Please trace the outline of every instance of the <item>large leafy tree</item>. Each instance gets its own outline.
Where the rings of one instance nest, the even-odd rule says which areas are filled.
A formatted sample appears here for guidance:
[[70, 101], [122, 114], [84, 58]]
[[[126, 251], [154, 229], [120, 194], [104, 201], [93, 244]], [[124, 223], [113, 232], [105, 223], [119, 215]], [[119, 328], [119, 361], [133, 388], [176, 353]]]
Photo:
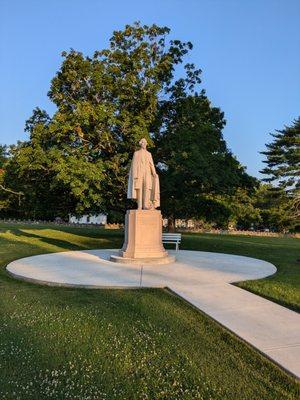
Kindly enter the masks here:
[[255, 184], [255, 180], [247, 175], [244, 169], [228, 149], [221, 132], [225, 124], [224, 115], [219, 108], [213, 107], [204, 92], [194, 92], [195, 87], [199, 82], [200, 71], [188, 66], [186, 78], [178, 80], [170, 90], [171, 94], [169, 98], [160, 102], [160, 119], [155, 136], [156, 145], [162, 183], [162, 198], [163, 212], [169, 219], [169, 228], [173, 227], [175, 218], [200, 218], [209, 221], [220, 221], [220, 225], [225, 225], [230, 217], [230, 209], [220, 200], [220, 196], [233, 195], [239, 187], [251, 190]]
[[3, 169], [5, 164], [8, 157], [8, 150], [6, 145], [0, 145], [0, 169]]
[[253, 225], [257, 228], [261, 227], [263, 228], [267, 228], [273, 231], [286, 232], [297, 227], [297, 221], [291, 217], [291, 209], [293, 206], [293, 200], [289, 194], [287, 194], [285, 190], [276, 188], [270, 184], [265, 184], [261, 183], [255, 192], [251, 199], [255, 208], [259, 213], [258, 223]]
[[0, 145], [0, 210], [2, 215], [7, 215], [7, 212], [15, 202], [19, 207], [21, 204], [21, 199], [24, 195], [24, 193], [20, 191], [16, 191], [12, 189], [13, 185], [10, 179], [6, 179], [7, 173], [7, 167], [10, 157], [10, 151], [7, 145]]
[[151, 144], [149, 133], [150, 126], [156, 117], [159, 97], [165, 92], [173, 77], [175, 67], [192, 46], [189, 42], [185, 43], [178, 40], [166, 40], [170, 29], [156, 25], [148, 26], [136, 23], [131, 26], [127, 25], [124, 30], [114, 32], [108, 49], [96, 51], [92, 57], [86, 57], [81, 53], [74, 50], [63, 53], [64, 60], [60, 69], [52, 81], [48, 97], [56, 104], [57, 110], [51, 119], [44, 110], [35, 109], [33, 115], [26, 123], [26, 129], [30, 135], [29, 141], [18, 146], [13, 151], [13, 156], [8, 169], [9, 174], [18, 189], [28, 193], [26, 201], [29, 210], [34, 210], [41, 214], [48, 210], [53, 214], [63, 215], [69, 212], [80, 212], [94, 210], [107, 212], [114, 211], [125, 212], [126, 183], [129, 160], [139, 139], [146, 136]]
[[185, 76], [175, 81], [175, 69], [192, 47], [191, 43], [168, 39], [169, 27], [149, 26], [136, 23], [112, 34], [108, 48], [94, 53], [90, 58], [75, 50], [63, 53], [63, 61], [60, 69], [52, 80], [49, 95], [57, 108], [52, 118], [43, 110], [36, 108], [26, 124], [29, 140], [11, 148], [12, 156], [6, 166], [5, 179], [14, 191], [24, 193], [22, 212], [29, 216], [52, 218], [56, 215], [65, 216], [69, 213], [79, 213], [97, 211], [116, 213], [122, 217], [126, 207], [126, 188], [129, 163], [136, 145], [141, 137], [146, 137], [151, 146], [155, 146], [155, 160], [160, 161], [163, 213], [172, 219], [176, 217], [200, 217], [209, 212], [209, 218], [228, 212], [214, 199], [216, 195], [234, 193], [238, 186], [249, 188], [254, 184], [242, 167], [227, 148], [221, 132], [225, 123], [223, 112], [211, 105], [204, 91], [197, 93], [201, 72], [192, 64], [185, 64]]
[[264, 180], [267, 182], [272, 182], [276, 185], [271, 188], [275, 196], [278, 194], [278, 196], [281, 200], [284, 191], [289, 201], [290, 215], [290, 219], [294, 221], [294, 224], [300, 224], [300, 117], [290, 125], [281, 130], [276, 130], [276, 132], [270, 135], [275, 139], [270, 143], [266, 145], [266, 150], [261, 153], [266, 156], [266, 160], [264, 162], [267, 166], [260, 172], [268, 176]]
[[253, 192], [239, 187], [233, 196], [219, 196], [219, 201], [226, 206], [230, 214], [228, 221], [230, 226], [245, 229], [252, 227], [257, 230], [262, 229], [267, 229], [274, 231], [286, 232], [295, 227], [295, 221], [291, 220], [290, 215], [290, 211], [292, 203], [290, 198], [284, 190], [274, 192], [274, 187], [270, 184], [260, 183]]
[[7, 191], [3, 184], [4, 178], [4, 170], [8, 155], [7, 149], [7, 145], [0, 145], [0, 210], [4, 209], [8, 207], [7, 192]]
[[72, 152], [66, 145], [58, 146], [56, 142], [55, 133], [51, 137], [52, 121], [46, 112], [36, 108], [32, 116], [26, 123], [26, 129], [29, 133], [30, 137], [29, 141], [19, 143], [10, 149], [11, 156], [6, 164], [4, 178], [4, 183], [12, 190], [23, 194], [21, 208], [17, 205], [16, 200], [11, 199], [11, 208], [19, 211], [23, 216], [37, 218], [47, 218], [52, 219], [56, 216], [65, 216], [70, 211], [78, 211], [89, 208], [93, 201], [97, 205], [100, 188], [99, 183], [103, 176], [103, 167], [101, 162], [92, 162], [78, 151]]

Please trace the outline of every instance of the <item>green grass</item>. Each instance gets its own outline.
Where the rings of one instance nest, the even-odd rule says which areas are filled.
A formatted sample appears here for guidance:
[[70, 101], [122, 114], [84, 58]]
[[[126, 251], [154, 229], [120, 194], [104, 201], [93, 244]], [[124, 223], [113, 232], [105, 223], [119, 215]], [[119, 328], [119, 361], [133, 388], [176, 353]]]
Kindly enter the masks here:
[[[91, 228], [57, 228], [49, 226], [4, 225], [0, 225], [0, 255], [1, 259], [0, 286], [0, 399], [40, 400], [45, 399], [99, 400], [104, 399], [201, 399], [256, 400], [296, 399], [299, 395], [299, 386], [295, 380], [253, 349], [206, 316], [166, 290], [152, 289], [130, 290], [82, 290], [44, 287], [15, 280], [9, 277], [3, 267], [11, 260], [35, 254], [76, 249], [120, 247], [122, 240], [122, 232]], [[257, 292], [256, 284], [264, 294], [280, 301], [280, 292], [272, 289], [291, 282], [290, 292], [283, 301], [291, 306], [297, 305], [296, 290], [292, 283], [296, 281], [296, 264], [293, 268], [293, 256], [298, 242], [291, 239], [255, 238], [202, 235], [185, 235], [183, 242], [183, 248], [217, 251], [255, 256], [275, 263], [276, 253], [280, 264], [277, 282], [272, 277], [259, 287], [260, 282], [249, 282], [242, 284]], [[289, 260], [286, 265], [283, 259], [285, 254]]]

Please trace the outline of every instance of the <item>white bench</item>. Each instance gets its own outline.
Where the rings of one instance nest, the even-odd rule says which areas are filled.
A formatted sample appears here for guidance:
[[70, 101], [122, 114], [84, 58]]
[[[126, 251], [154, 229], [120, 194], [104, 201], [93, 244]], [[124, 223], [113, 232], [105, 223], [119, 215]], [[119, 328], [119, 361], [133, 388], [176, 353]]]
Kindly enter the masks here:
[[162, 242], [165, 243], [172, 243], [176, 244], [176, 251], [180, 250], [179, 249], [179, 245], [181, 242], [181, 236], [183, 236], [179, 233], [162, 233]]

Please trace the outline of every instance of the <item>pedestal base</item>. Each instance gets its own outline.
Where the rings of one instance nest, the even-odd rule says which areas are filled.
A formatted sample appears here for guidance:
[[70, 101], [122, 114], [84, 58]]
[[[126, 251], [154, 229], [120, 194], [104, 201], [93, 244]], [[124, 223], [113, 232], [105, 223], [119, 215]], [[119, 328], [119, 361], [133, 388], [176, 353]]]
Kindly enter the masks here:
[[111, 256], [111, 261], [123, 263], [145, 263], [160, 264], [172, 262], [174, 261], [174, 257], [170, 257], [164, 248], [162, 242], [162, 219], [161, 212], [157, 210], [128, 210], [125, 219], [125, 240], [122, 248], [119, 253], [119, 256]]
[[176, 258], [177, 257], [168, 255], [163, 257], [155, 258], [125, 258], [121, 256], [114, 256], [114, 255], [110, 257], [110, 261], [113, 261], [118, 263], [131, 264], [157, 264], [159, 265], [164, 264], [168, 264], [174, 262], [175, 262]]

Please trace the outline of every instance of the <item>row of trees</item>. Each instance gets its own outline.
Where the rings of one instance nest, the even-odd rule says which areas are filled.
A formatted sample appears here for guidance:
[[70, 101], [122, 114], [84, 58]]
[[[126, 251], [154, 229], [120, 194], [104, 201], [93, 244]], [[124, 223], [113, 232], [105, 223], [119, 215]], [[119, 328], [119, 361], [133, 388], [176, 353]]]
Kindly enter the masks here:
[[[286, 163], [298, 163], [299, 173], [299, 120], [295, 125], [295, 133], [288, 139], [297, 141], [285, 151], [295, 150], [295, 156], [288, 156], [273, 177], [274, 161], [283, 138], [276, 135], [277, 145], [269, 145], [266, 155], [269, 163], [265, 172], [275, 180], [289, 173], [287, 187], [280, 183], [276, 194], [249, 175], [227, 147], [221, 131], [226, 123], [222, 110], [212, 106], [203, 89], [199, 89], [201, 82], [201, 70], [189, 63], [183, 65], [183, 76], [178, 78], [177, 66], [184, 63], [184, 58], [192, 48], [192, 43], [168, 39], [169, 29], [155, 25], [147, 26], [136, 23], [114, 32], [108, 48], [94, 53], [93, 57], [86, 57], [81, 53], [74, 50], [63, 53], [63, 61], [60, 69], [52, 80], [49, 95], [57, 108], [53, 116], [49, 116], [46, 111], [36, 108], [24, 127], [30, 138], [9, 148], [1, 147], [0, 152], [0, 208], [3, 216], [52, 219], [58, 216], [66, 218], [69, 213], [78, 214], [93, 212], [106, 212], [111, 220], [123, 220], [125, 209], [134, 205], [126, 200], [126, 186], [130, 158], [140, 138], [145, 136], [149, 143], [161, 177], [162, 212], [172, 223], [175, 218], [189, 218], [202, 219], [223, 226], [229, 223], [245, 224], [258, 223], [273, 225], [273, 221], [282, 220], [281, 226], [296, 226], [295, 218], [287, 215], [287, 204], [297, 197], [297, 172], [286, 168]], [[277, 211], [282, 217], [274, 217]], [[286, 136], [284, 131], [276, 134]]]

